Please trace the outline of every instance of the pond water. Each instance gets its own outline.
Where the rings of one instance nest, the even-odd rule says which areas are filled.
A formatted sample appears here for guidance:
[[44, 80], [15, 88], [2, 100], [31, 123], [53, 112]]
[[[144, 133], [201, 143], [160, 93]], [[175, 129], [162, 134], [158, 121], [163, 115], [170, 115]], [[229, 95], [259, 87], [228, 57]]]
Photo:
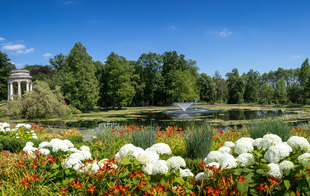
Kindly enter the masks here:
[[[123, 121], [113, 122], [122, 125], [131, 125], [142, 126], [149, 125], [165, 127], [168, 126], [175, 126], [183, 127], [197, 125], [201, 125], [204, 121], [208, 121], [216, 119], [227, 121], [251, 120], [255, 119], [270, 118], [276, 117], [288, 114], [299, 114], [296, 112], [286, 112], [284, 109], [280, 110], [253, 110], [243, 109], [219, 110], [210, 110], [194, 109], [190, 109], [185, 111], [179, 110], [170, 110], [163, 112], [139, 112], [134, 115], [136, 117], [132, 117], [124, 115], [110, 116], [113, 117], [120, 117], [128, 119], [127, 121]], [[82, 120], [74, 122], [54, 121], [47, 121], [35, 122], [41, 124], [55, 126], [75, 127], [84, 128], [93, 128], [97, 127], [100, 123], [108, 123], [97, 118], [97, 120]], [[222, 127], [226, 127], [219, 124], [215, 126]]]

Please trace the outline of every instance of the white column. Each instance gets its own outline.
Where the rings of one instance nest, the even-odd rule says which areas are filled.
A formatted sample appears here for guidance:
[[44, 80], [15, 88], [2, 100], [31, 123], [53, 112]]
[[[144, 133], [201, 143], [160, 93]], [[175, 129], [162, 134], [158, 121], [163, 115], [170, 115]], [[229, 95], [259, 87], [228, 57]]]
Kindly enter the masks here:
[[21, 83], [22, 82], [18, 81], [18, 96], [21, 97]]
[[30, 84], [30, 91], [32, 91], [32, 81]]
[[14, 89], [13, 82], [11, 82], [10, 85], [10, 100], [13, 100]]
[[10, 83], [8, 83], [8, 101], [10, 101]]
[[26, 91], [29, 92], [29, 81], [26, 81]]

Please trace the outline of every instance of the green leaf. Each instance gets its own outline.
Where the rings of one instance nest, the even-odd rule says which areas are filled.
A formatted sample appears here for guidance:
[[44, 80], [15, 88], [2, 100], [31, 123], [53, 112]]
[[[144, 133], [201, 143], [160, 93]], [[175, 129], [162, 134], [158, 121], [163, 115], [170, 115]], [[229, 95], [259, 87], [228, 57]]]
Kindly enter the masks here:
[[257, 169], [256, 172], [258, 174], [264, 175], [269, 171], [267, 171], [264, 169]]
[[238, 182], [237, 184], [237, 188], [238, 192], [242, 193], [246, 193], [248, 189], [247, 183], [246, 185], [244, 182]]
[[132, 164], [130, 160], [126, 158], [125, 158], [121, 160], [120, 164], [124, 165], [128, 165]]
[[289, 190], [290, 186], [290, 181], [288, 180], [284, 180], [284, 183], [286, 190]]
[[51, 168], [52, 169], [56, 169], [60, 166], [58, 164], [54, 163], [53, 164]]
[[174, 180], [174, 182], [179, 183], [177, 184], [182, 185], [184, 183], [184, 179], [181, 177], [176, 177]]
[[290, 196], [292, 195], [288, 192], [286, 192], [282, 195], [285, 196]]
[[66, 169], [65, 172], [66, 175], [69, 175], [70, 173], [70, 169]]

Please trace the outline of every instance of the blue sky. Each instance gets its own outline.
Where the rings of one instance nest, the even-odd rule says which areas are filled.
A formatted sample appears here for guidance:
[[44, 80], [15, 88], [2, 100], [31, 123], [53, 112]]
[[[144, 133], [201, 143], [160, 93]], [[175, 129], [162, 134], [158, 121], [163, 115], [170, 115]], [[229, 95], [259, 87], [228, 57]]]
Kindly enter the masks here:
[[130, 60], [137, 60], [142, 53], [154, 52], [162, 54], [166, 51], [176, 51], [180, 54], [184, 54], [186, 58], [196, 60], [201, 72], [212, 76], [217, 69], [223, 76], [234, 68], [238, 68], [239, 73], [248, 72], [251, 68], [262, 73], [280, 68], [298, 68], [309, 55], [310, 47], [310, 13], [308, 9], [310, 5], [310, 1], [300, 0], [189, 0], [87, 0], [0, 0], [0, 51], [5, 52], [18, 68], [22, 68], [26, 64], [36, 64], [47, 65], [50, 58], [59, 53], [68, 54], [75, 42], [82, 42], [93, 59], [104, 62], [110, 53], [114, 52]]

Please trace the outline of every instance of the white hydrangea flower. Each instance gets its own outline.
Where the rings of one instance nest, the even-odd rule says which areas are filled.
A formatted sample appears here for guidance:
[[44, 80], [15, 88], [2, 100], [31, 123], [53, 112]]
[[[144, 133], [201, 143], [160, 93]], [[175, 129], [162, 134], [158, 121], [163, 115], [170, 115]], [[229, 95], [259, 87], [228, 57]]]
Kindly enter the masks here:
[[34, 144], [32, 142], [28, 142], [27, 141], [26, 146], [31, 146], [31, 148]]
[[216, 162], [213, 162], [209, 163], [205, 166], [212, 166], [210, 167], [214, 166], [218, 169], [220, 166], [220, 164]]
[[285, 160], [283, 161], [279, 164], [280, 169], [283, 170], [289, 170], [293, 168], [294, 166], [294, 165], [291, 161]]
[[179, 173], [180, 177], [194, 177], [194, 174], [189, 170], [191, 169], [180, 169], [180, 175]]
[[154, 165], [152, 169], [153, 169], [152, 173], [153, 175], [162, 174], [167, 174], [169, 170], [167, 163], [167, 161], [163, 160], [159, 160], [155, 162], [154, 161]]
[[37, 139], [37, 137], [38, 136], [34, 135], [33, 134], [32, 139]]
[[251, 138], [243, 137], [239, 139], [235, 142], [235, 146], [234, 151], [238, 154], [246, 153], [250, 152], [254, 150], [254, 148], [252, 144], [255, 141]]
[[74, 170], [80, 172], [84, 172], [84, 170], [80, 168], [83, 168], [85, 165], [80, 161], [78, 161], [73, 167]]
[[150, 151], [146, 152], [144, 152], [140, 154], [139, 155], [137, 158], [138, 161], [142, 164], [147, 164], [151, 162], [157, 162], [155, 161], [159, 160], [159, 156], [156, 152]]
[[62, 142], [58, 142], [60, 143], [55, 143], [51, 144], [52, 150], [53, 152], [57, 152], [60, 151], [60, 150], [65, 152], [66, 151], [69, 149], [67, 145]]
[[92, 170], [93, 174], [97, 173], [100, 167], [99, 166], [97, 162], [94, 162], [92, 165], [91, 172]]
[[69, 158], [74, 159], [81, 160], [85, 160], [84, 156], [82, 156], [84, 155], [78, 152], [75, 153], [71, 153], [73, 154], [69, 155]]
[[115, 159], [116, 161], [120, 161], [121, 157], [120, 158], [119, 151], [116, 155], [115, 153]]
[[144, 151], [142, 148], [138, 147], [136, 147], [132, 144], [127, 144], [122, 147], [121, 148], [119, 151], [119, 155], [123, 158], [136, 158], [145, 152]]
[[155, 175], [153, 174], [153, 170], [154, 164], [152, 163], [148, 163], [150, 164], [144, 165], [141, 167], [141, 170], [149, 175]]
[[278, 135], [274, 134], [266, 134], [266, 136], [265, 134], [259, 144], [259, 147], [262, 149], [268, 149], [272, 146], [279, 143], [282, 143], [282, 140]]
[[221, 146], [218, 150], [219, 152], [224, 153], [232, 154], [232, 151], [230, 147], [223, 146], [222, 148]]
[[9, 124], [5, 122], [4, 123], [0, 123], [0, 132], [9, 132], [12, 130], [10, 128], [10, 124]]
[[165, 154], [170, 155], [171, 153], [171, 148], [169, 147], [170, 146], [164, 143], [157, 143], [153, 145], [150, 148], [150, 150], [155, 152], [159, 154]]
[[229, 148], [235, 147], [235, 146], [234, 142], [228, 141], [226, 141], [223, 146], [226, 147], [231, 147]]
[[74, 146], [71, 141], [70, 141], [66, 139], [61, 141], [63, 142], [63, 143], [67, 145], [68, 148], [74, 148]]
[[266, 173], [267, 175], [275, 177], [280, 178], [282, 177], [283, 173], [278, 164], [272, 163], [268, 164], [269, 168], [270, 166], [270, 171], [269, 171]]
[[305, 153], [301, 155], [298, 157], [298, 162], [303, 165], [304, 165], [304, 166], [309, 164], [310, 162], [310, 153]]
[[207, 164], [213, 162], [218, 162], [222, 155], [222, 153], [218, 151], [211, 151], [204, 160], [205, 163]]
[[252, 144], [252, 145], [260, 150], [261, 148], [260, 143], [262, 139], [263, 138], [259, 138], [255, 139], [253, 143]]
[[31, 125], [29, 124], [20, 123], [16, 125], [15, 128], [23, 127], [27, 129], [30, 129], [31, 127]]
[[86, 151], [90, 152], [90, 148], [88, 146], [84, 146], [84, 145], [80, 147], [81, 152], [82, 151]]
[[39, 151], [41, 154], [48, 155], [50, 154], [50, 150], [48, 149], [39, 149]]
[[83, 160], [85, 160], [91, 158], [91, 156], [92, 156], [90, 152], [86, 151], [81, 151], [77, 153], [81, 154], [83, 156]]
[[170, 170], [171, 169], [180, 169], [182, 167], [186, 167], [186, 163], [184, 159], [182, 157], [178, 156], [174, 156], [170, 157], [167, 161], [167, 164]]
[[202, 172], [198, 173], [195, 177], [196, 182], [197, 181], [201, 181], [206, 179], [210, 176], [204, 172]]
[[36, 148], [31, 145], [26, 145], [23, 149], [24, 152], [30, 153], [31, 151], [31, 153], [39, 149], [37, 148]]
[[222, 165], [223, 169], [228, 168], [236, 168], [238, 166], [237, 161], [234, 157], [235, 156], [233, 156], [229, 154], [222, 154], [221, 158], [219, 160], [219, 164]]
[[286, 157], [288, 157], [293, 150], [292, 149], [290, 146], [284, 143], [279, 143], [270, 147], [267, 151], [264, 156], [264, 160], [265, 159], [271, 163], [277, 163]]
[[291, 146], [292, 148], [297, 149], [299, 148], [304, 151], [307, 151], [309, 147], [309, 142], [303, 137], [295, 136], [293, 136], [289, 138], [287, 142], [287, 144]]
[[79, 164], [82, 162], [78, 159], [73, 158], [69, 157], [65, 159], [64, 159], [61, 164], [65, 167], [68, 168], [73, 168], [74, 165]]
[[236, 157], [237, 161], [239, 161], [241, 166], [243, 167], [249, 164], [254, 163], [255, 159], [255, 158], [252, 154], [248, 153], [244, 153], [240, 154], [237, 158]]
[[71, 148], [67, 150], [70, 151], [74, 153], [75, 152], [79, 152], [79, 150], [75, 148]]

